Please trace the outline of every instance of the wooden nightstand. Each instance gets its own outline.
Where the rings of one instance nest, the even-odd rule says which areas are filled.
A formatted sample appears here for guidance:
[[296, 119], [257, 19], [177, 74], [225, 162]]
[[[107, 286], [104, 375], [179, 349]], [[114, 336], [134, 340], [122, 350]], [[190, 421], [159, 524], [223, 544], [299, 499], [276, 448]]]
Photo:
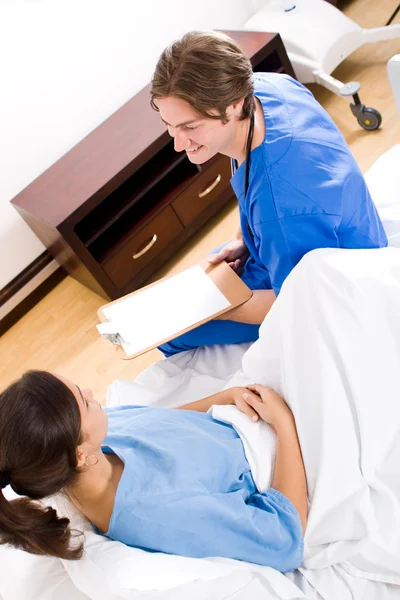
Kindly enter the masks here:
[[[230, 185], [230, 164], [226, 157], [218, 156], [203, 165], [192, 165], [184, 153], [175, 153], [171, 139], [159, 116], [150, 106], [149, 84], [12, 200], [14, 206], [59, 263], [73, 277], [106, 298], [115, 299], [138, 288], [223, 206], [233, 195]], [[279, 35], [271, 33], [227, 31], [238, 42], [251, 59], [255, 71], [284, 72], [294, 76], [293, 70]]]

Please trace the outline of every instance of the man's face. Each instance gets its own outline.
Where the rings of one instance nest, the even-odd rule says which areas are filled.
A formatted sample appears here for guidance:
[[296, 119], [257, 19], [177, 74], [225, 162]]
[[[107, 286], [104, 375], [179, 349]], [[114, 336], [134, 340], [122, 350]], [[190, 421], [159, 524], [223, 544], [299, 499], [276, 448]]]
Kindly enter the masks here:
[[[174, 147], [177, 152], [185, 150], [190, 161], [195, 164], [202, 164], [218, 153], [229, 155], [229, 149], [235, 132], [235, 107], [228, 107], [227, 113], [228, 123], [223, 124], [221, 120], [204, 117], [198, 113], [184, 100], [171, 96], [170, 97], [158, 98], [156, 102], [162, 120], [167, 126], [169, 134], [174, 138]], [[217, 111], [210, 111], [210, 114], [218, 114]]]

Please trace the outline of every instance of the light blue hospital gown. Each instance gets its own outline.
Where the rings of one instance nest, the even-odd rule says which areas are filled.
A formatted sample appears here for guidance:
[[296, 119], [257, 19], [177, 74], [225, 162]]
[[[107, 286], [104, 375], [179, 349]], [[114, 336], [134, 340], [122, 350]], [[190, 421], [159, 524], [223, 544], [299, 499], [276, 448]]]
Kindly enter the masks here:
[[291, 571], [301, 564], [303, 551], [302, 529], [299, 514], [291, 502], [278, 491], [272, 488], [265, 493], [259, 493], [253, 480], [240, 437], [232, 427], [214, 420], [211, 415], [199, 412], [134, 406], [107, 409], [109, 424], [108, 434], [104, 442], [103, 451], [116, 453], [124, 463], [124, 470], [117, 491], [114, 508], [107, 536], [126, 544], [148, 550], [201, 558], [219, 556], [257, 563], [273, 567], [283, 572]]
[[[317, 248], [376, 248], [388, 245], [386, 235], [362, 174], [342, 135], [328, 114], [305, 87], [287, 75], [271, 73], [256, 73], [254, 77], [255, 93], [264, 110], [266, 130], [264, 141], [251, 152], [248, 194], [244, 197], [245, 162], [241, 164], [230, 181], [238, 200], [242, 234], [250, 254], [241, 279], [253, 290], [273, 288], [278, 296], [285, 278], [306, 253]], [[213, 320], [159, 347], [166, 356], [203, 345], [254, 341], [258, 336], [258, 326], [222, 320]]]

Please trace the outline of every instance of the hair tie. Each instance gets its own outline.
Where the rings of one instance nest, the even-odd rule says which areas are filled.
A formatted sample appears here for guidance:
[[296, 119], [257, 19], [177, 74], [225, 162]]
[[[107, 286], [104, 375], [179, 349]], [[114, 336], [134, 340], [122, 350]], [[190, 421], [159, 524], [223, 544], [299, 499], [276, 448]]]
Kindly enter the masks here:
[[0, 470], [0, 489], [3, 489], [8, 486], [11, 482], [11, 477], [9, 472]]

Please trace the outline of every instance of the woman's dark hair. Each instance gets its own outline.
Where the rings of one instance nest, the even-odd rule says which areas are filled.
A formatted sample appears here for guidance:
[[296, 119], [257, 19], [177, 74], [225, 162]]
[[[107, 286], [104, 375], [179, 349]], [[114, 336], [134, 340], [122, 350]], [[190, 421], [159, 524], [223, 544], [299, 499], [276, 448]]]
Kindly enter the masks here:
[[[152, 79], [151, 92], [151, 105], [153, 109], [158, 110], [156, 99], [171, 96], [184, 100], [202, 116], [227, 122], [226, 108], [244, 99], [240, 121], [249, 118], [254, 111], [254, 88], [251, 62], [236, 42], [226, 35], [215, 31], [193, 31], [186, 34], [179, 40], [174, 42], [164, 50], [159, 59]], [[209, 113], [213, 109], [218, 111], [218, 115]]]
[[81, 420], [79, 408], [73, 393], [61, 380], [49, 373], [41, 371], [29, 371], [0, 394], [0, 470], [10, 483], [13, 490], [18, 494], [27, 497], [8, 501], [0, 489], [0, 543], [8, 544], [34, 554], [54, 556], [65, 559], [79, 559], [83, 552], [83, 544], [71, 546], [71, 532], [68, 518], [58, 518], [56, 510], [50, 507], [44, 507], [37, 501], [63, 491], [78, 477], [76, 449], [81, 442]]

